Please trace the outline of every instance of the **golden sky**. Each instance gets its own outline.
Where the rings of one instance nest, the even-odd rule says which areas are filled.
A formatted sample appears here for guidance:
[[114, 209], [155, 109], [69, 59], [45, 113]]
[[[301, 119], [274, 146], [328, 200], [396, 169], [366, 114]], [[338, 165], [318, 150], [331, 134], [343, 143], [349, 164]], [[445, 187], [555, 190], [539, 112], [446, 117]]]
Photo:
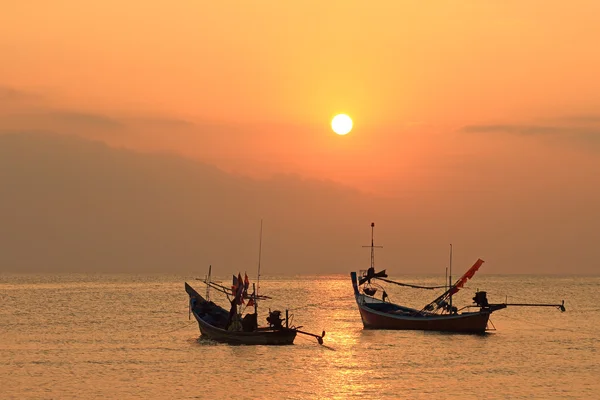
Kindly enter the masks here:
[[52, 2], [40, 1], [4, 2], [1, 24], [2, 80], [17, 87], [46, 88], [57, 92], [65, 103], [121, 111], [157, 112], [231, 123], [274, 122], [303, 124], [323, 122], [340, 109], [349, 111], [362, 126], [404, 123], [455, 123], [511, 117], [530, 118], [559, 113], [587, 113], [597, 109], [599, 98], [596, 75], [600, 54], [595, 50], [600, 29], [596, 23], [600, 5], [595, 1], [580, 1], [570, 4], [561, 1], [439, 2], [432, 4], [404, 1], [288, 1], [170, 2], [166, 1], [124, 2], [118, 1], [89, 2], [57, 0]]
[[[435, 159], [484, 149], [473, 146], [473, 137], [451, 136], [466, 125], [550, 126], [579, 122], [565, 119], [595, 115], [600, 108], [600, 52], [596, 51], [600, 30], [596, 19], [600, 6], [595, 0], [568, 4], [562, 1], [442, 2], [431, 4], [395, 0], [372, 3], [361, 1], [292, 1], [182, 2], [176, 5], [167, 1], [130, 2], [30, 1], [5, 3], [0, 21], [1, 82], [7, 87], [40, 93], [52, 106], [108, 116], [185, 120], [199, 126], [174, 128], [148, 123], [130, 145], [169, 149], [207, 158], [224, 166], [245, 169], [248, 162], [266, 171], [278, 168], [337, 179], [352, 184], [352, 178], [376, 163], [378, 178]], [[337, 112], [348, 112], [355, 121], [355, 132], [344, 139], [330, 135], [328, 121]], [[199, 137], [208, 130], [211, 137], [205, 142]], [[200, 149], [208, 145], [215, 149], [209, 153]], [[487, 132], [486, 136], [499, 135], [503, 132]]]
[[[49, 1], [2, 1], [0, 15], [0, 131], [39, 130], [76, 134], [135, 149], [174, 152], [212, 163], [227, 171], [257, 176], [287, 173], [337, 182], [381, 195], [411, 199], [425, 207], [443, 201], [450, 211], [471, 203], [473, 196], [509, 214], [534, 212], [573, 213], [571, 221], [600, 221], [595, 201], [600, 201], [600, 56], [600, 1], [473, 1], [429, 2], [392, 0], [368, 1], [146, 1], [142, 2], [61, 0]], [[354, 119], [354, 130], [343, 138], [331, 133], [329, 119], [341, 111]]]

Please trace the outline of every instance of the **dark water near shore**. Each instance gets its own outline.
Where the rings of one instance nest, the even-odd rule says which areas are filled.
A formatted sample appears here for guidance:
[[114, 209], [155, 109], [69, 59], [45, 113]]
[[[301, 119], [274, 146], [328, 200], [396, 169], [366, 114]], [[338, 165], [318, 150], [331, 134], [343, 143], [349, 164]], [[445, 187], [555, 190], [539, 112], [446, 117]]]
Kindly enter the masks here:
[[[490, 301], [545, 302], [566, 299], [567, 313], [553, 309], [511, 308], [493, 314], [492, 321], [498, 330], [482, 336], [400, 331], [364, 331], [354, 301], [349, 276], [267, 277], [261, 281], [262, 291], [275, 299], [261, 304], [261, 324], [268, 308], [292, 309], [295, 324], [315, 333], [326, 329], [325, 346], [319, 346], [315, 340], [298, 336], [294, 346], [278, 347], [221, 345], [199, 339], [198, 324], [188, 320], [187, 295], [182, 287], [185, 279], [204, 294], [204, 286], [190, 277], [163, 275], [0, 275], [0, 399], [151, 398], [253, 399], [257, 398], [326, 399], [469, 398], [600, 398], [600, 339], [600, 277], [544, 276], [476, 276], [454, 301], [466, 306], [476, 288], [487, 289]], [[436, 296], [435, 292], [390, 287], [388, 291], [393, 302], [420, 307]], [[439, 284], [439, 277], [395, 277], [407, 282]]]

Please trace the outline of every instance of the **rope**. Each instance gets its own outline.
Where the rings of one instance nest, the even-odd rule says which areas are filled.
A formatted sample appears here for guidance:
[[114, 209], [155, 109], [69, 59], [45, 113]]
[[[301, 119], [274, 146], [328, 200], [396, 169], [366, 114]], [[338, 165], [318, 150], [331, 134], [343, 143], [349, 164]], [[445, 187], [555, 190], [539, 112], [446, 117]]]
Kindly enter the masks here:
[[157, 333], [154, 335], [160, 335], [174, 332], [190, 326], [195, 323], [196, 323], [195, 321], [191, 321], [180, 327], [170, 330]]
[[389, 283], [412, 288], [421, 289], [433, 290], [435, 289], [446, 288], [446, 286], [425, 286], [409, 284], [398, 282], [383, 278], [375, 277], [375, 279], [378, 279], [383, 281]]

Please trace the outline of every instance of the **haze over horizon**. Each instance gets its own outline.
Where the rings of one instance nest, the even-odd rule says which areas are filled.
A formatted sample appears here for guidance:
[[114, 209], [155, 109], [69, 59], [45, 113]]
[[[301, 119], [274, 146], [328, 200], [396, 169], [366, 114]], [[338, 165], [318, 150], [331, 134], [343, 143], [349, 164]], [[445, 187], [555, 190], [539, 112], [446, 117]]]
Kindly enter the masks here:
[[[600, 54], [597, 50], [599, 2], [529, 2], [425, 4], [384, 1], [367, 7], [364, 2], [202, 2], [176, 6], [163, 1], [148, 1], [142, 8], [112, 0], [89, 4], [63, 0], [50, 3], [13, 2], [3, 6], [0, 26], [0, 271], [198, 272], [211, 264], [224, 274], [255, 269], [260, 218], [265, 219], [264, 260], [270, 274], [343, 273], [368, 266], [369, 222], [376, 222], [376, 240], [386, 247], [377, 255], [377, 264], [391, 273], [443, 273], [450, 243], [454, 243], [456, 270], [466, 270], [478, 257], [486, 260], [481, 273], [600, 274], [600, 247], [596, 244], [600, 217]], [[328, 121], [342, 111], [354, 118], [354, 129], [344, 137], [332, 133]]]

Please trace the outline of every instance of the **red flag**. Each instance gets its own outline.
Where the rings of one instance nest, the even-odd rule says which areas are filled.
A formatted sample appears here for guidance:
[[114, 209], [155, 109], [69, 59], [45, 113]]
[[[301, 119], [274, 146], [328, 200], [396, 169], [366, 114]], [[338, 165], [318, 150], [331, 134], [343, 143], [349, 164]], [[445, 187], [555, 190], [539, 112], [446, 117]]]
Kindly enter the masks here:
[[251, 297], [248, 302], [247, 305], [247, 307], [251, 307], [254, 306], [254, 299]]
[[233, 274], [232, 285], [231, 290], [232, 288], [232, 293], [234, 296], [234, 298], [236, 294], [238, 289], [238, 278], [234, 275]]
[[477, 271], [482, 265], [485, 262], [479, 258], [472, 267], [458, 280], [456, 282], [450, 292], [451, 296], [452, 295], [459, 291], [460, 287], [461, 289], [467, 281], [472, 278]]
[[238, 279], [237, 277], [238, 283], [237, 292], [234, 294], [236, 297], [239, 305], [244, 303], [243, 298], [243, 294], [244, 288], [243, 281], [241, 275], [241, 273], [238, 273]]
[[243, 287], [243, 291], [242, 296], [244, 298], [248, 296], [247, 292], [249, 285], [249, 280], [246, 273], [245, 274], [245, 275]]

